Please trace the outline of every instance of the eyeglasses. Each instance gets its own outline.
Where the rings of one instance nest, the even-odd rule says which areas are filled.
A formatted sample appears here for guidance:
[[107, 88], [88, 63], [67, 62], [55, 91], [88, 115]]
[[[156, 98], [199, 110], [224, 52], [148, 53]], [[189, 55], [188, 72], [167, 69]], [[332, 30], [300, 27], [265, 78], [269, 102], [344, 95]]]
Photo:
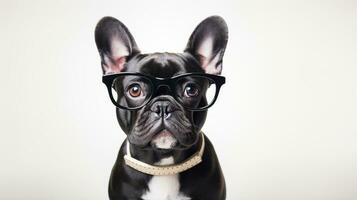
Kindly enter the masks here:
[[123, 73], [104, 75], [102, 79], [103, 82], [107, 87], [110, 98], [114, 105], [119, 108], [129, 110], [136, 110], [141, 108], [151, 101], [155, 96], [163, 94], [171, 94], [181, 105], [187, 109], [194, 111], [206, 110], [213, 105], [217, 98], [221, 87], [225, 82], [225, 77], [216, 75], [199, 73], [187, 73], [168, 78], [159, 78], [139, 73], [123, 72]]

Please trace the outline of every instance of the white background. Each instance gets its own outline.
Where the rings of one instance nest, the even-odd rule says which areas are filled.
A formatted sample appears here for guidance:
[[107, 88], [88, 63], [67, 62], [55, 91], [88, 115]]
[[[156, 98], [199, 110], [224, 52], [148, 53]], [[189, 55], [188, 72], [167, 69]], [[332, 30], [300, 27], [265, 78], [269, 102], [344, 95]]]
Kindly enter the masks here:
[[204, 130], [215, 146], [226, 178], [229, 200], [357, 200], [357, 1], [351, 1], [155, 1], [1, 1], [0, 6], [0, 90], [0, 200], [92, 200], [107, 199], [107, 182], [119, 148], [124, 136], [117, 123], [114, 108], [101, 81], [100, 61], [94, 41], [94, 28], [100, 18], [109, 15], [117, 18], [127, 25], [143, 52], [181, 52], [185, 46], [189, 36], [199, 22], [210, 15], [217, 14], [225, 18], [229, 27], [230, 36], [224, 60], [223, 74], [227, 79], [217, 102], [210, 110]]

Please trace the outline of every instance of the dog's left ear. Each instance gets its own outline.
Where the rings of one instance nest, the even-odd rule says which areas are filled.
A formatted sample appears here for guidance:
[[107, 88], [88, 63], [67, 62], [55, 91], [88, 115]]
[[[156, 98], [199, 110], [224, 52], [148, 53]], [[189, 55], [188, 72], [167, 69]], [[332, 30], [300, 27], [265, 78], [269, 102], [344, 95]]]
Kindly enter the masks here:
[[201, 66], [206, 73], [220, 75], [222, 70], [222, 62], [225, 49], [227, 44], [228, 38], [228, 29], [224, 19], [219, 16], [211, 16], [202, 21], [196, 28], [190, 37], [189, 41], [186, 47], [185, 51], [193, 55], [199, 62]]

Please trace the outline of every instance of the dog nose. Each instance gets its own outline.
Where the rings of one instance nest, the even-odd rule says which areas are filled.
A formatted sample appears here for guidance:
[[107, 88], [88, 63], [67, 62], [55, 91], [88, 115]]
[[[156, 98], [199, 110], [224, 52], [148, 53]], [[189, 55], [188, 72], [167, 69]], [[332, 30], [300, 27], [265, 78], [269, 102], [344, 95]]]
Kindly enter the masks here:
[[158, 101], [154, 103], [151, 108], [152, 108], [151, 110], [155, 113], [162, 118], [168, 118], [173, 111], [173, 107], [169, 101]]

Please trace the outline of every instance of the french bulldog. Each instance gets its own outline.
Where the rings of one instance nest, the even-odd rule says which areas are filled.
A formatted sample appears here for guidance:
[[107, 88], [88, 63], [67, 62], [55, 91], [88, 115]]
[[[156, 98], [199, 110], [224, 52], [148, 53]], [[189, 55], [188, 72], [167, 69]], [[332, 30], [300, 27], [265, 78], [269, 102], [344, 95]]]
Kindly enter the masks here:
[[[95, 29], [95, 41], [100, 55], [103, 74], [103, 81], [107, 86], [111, 100], [116, 106], [116, 113], [119, 124], [127, 136], [120, 149], [109, 180], [109, 199], [114, 200], [211, 200], [222, 200], [226, 198], [226, 189], [224, 177], [215, 151], [207, 136], [202, 133], [201, 129], [205, 122], [208, 107], [212, 105], [217, 98], [219, 89], [224, 82], [220, 75], [222, 70], [222, 62], [228, 38], [228, 29], [224, 20], [218, 16], [211, 16], [202, 21], [194, 30], [183, 53], [159, 53], [141, 54], [139, 49], [132, 35], [123, 23], [112, 17], [104, 17], [98, 23]], [[212, 84], [216, 88], [213, 97], [208, 98], [206, 93]], [[126, 156], [131, 158], [126, 160]]]

